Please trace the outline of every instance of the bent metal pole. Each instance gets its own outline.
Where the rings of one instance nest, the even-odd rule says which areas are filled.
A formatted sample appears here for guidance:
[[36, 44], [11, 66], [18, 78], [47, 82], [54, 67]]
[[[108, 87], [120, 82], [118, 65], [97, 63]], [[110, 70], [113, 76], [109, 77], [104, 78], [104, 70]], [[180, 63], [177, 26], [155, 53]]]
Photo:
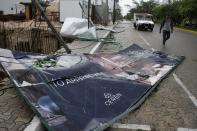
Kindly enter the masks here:
[[90, 28], [90, 12], [91, 4], [91, 0], [88, 0], [88, 28]]
[[32, 2], [38, 9], [41, 13], [42, 17], [44, 18], [48, 25], [54, 33], [56, 36], [56, 37], [58, 40], [61, 46], [63, 46], [68, 54], [72, 53], [71, 52], [71, 51], [67, 45], [66, 46], [66, 42], [65, 42], [60, 34], [54, 27], [51, 23], [49, 19], [47, 17], [44, 11], [44, 10], [38, 1], [39, 0], [31, 0]]

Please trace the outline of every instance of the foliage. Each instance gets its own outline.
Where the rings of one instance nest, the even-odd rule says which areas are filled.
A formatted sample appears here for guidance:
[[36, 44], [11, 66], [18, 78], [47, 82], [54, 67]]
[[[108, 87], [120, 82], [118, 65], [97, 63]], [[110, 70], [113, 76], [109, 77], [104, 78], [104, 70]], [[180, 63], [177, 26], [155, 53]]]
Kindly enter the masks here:
[[188, 19], [190, 23], [191, 21], [192, 23], [193, 18], [196, 22], [197, 16], [196, 12], [197, 6], [197, 0], [182, 0], [182, 1], [179, 8], [178, 7], [179, 12], [182, 16], [184, 19]]
[[153, 0], [150, 0], [146, 2], [142, 0], [139, 2], [138, 2], [135, 0], [133, 0], [133, 4], [137, 5], [136, 6], [135, 8], [131, 9], [127, 15], [124, 17], [127, 19], [132, 19], [133, 17], [133, 13], [137, 13], [135, 12], [140, 13], [153, 13], [152, 10], [153, 12], [153, 8], [157, 6], [159, 4]]
[[146, 2], [142, 0], [139, 2], [138, 2], [135, 0], [133, 0], [133, 2], [136, 6], [136, 7], [130, 10], [130, 11], [125, 18], [130, 19], [133, 17], [133, 13], [140, 12], [148, 13], [152, 13], [157, 21], [160, 22], [166, 15], [170, 15], [174, 22], [174, 24], [179, 25], [188, 25], [195, 26], [196, 29], [197, 27], [197, 15], [196, 11], [197, 7], [197, 0], [180, 0], [176, 1], [172, 0], [168, 0], [168, 4], [164, 4], [160, 5], [153, 0], [148, 1]]

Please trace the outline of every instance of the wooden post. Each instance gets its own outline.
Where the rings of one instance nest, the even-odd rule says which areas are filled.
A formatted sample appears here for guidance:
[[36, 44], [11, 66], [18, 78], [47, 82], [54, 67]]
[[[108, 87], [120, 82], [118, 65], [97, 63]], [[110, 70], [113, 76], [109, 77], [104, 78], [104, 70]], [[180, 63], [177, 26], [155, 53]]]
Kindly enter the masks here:
[[31, 19], [30, 18], [30, 7], [27, 5], [25, 5], [25, 15], [27, 20]]

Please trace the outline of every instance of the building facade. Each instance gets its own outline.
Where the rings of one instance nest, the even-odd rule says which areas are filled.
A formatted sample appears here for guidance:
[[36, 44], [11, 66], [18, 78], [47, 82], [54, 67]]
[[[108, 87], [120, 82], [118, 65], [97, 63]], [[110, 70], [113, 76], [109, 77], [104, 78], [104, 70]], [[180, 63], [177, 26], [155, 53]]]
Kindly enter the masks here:
[[6, 15], [9, 14], [18, 14], [22, 12], [24, 13], [25, 7], [19, 3], [22, 2], [31, 2], [31, 0], [1, 0], [0, 9], [1, 12]]
[[[68, 17], [86, 18], [87, 18], [88, 2], [88, 0], [60, 0], [60, 21], [62, 21], [62, 22]], [[95, 23], [106, 24], [110, 21], [111, 21], [113, 16], [114, 0], [91, 0], [91, 6], [90, 13], [92, 17], [92, 18]], [[115, 7], [116, 9], [120, 9], [120, 7], [118, 5], [118, 0], [115, 0], [116, 5]], [[81, 7], [80, 5], [79, 3], [81, 3]]]

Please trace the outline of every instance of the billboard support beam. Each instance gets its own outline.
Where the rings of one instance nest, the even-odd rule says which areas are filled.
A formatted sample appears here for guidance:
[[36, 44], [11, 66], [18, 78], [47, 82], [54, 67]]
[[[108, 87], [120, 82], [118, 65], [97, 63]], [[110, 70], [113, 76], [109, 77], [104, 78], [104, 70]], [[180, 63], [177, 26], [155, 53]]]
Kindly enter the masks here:
[[66, 46], [66, 42], [65, 42], [60, 34], [51, 23], [49, 19], [47, 17], [42, 6], [40, 4], [38, 0], [31, 0], [34, 5], [35, 6], [36, 6], [41, 13], [42, 17], [44, 18], [47, 23], [49, 27], [50, 29], [51, 27], [51, 29], [55, 35], [58, 40], [58, 41], [60, 44], [60, 45], [64, 47], [68, 55], [69, 53], [70, 55], [71, 51], [67, 45]]
[[116, 4], [116, 0], [114, 0], [113, 9], [113, 24], [115, 24], [116, 14], [116, 8], [115, 10]]
[[90, 28], [90, 10], [91, 4], [91, 0], [88, 0], [88, 28]]

